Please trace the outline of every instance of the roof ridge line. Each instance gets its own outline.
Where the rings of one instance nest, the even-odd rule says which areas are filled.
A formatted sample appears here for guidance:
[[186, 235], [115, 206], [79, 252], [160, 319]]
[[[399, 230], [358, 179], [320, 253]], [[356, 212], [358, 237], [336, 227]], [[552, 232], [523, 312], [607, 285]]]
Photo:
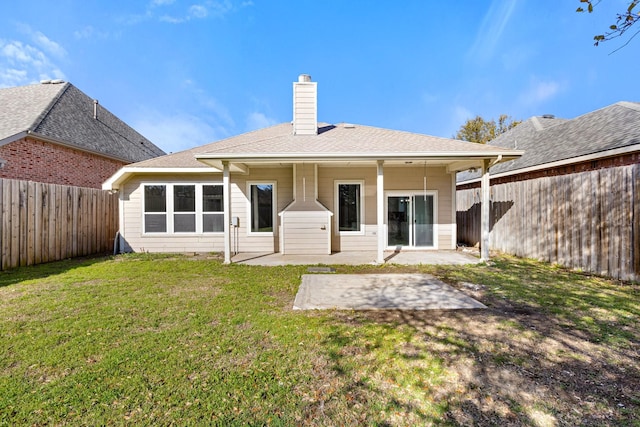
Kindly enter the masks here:
[[542, 131], [545, 129], [539, 121], [537, 116], [533, 116], [531, 119], [532, 122], [536, 131]]
[[635, 103], [627, 101], [619, 101], [617, 104], [617, 105], [637, 111], [640, 111], [640, 103]]
[[71, 82], [65, 82], [63, 87], [56, 95], [48, 105], [43, 112], [38, 115], [32, 124], [28, 131], [35, 131], [38, 127], [44, 120], [49, 114], [53, 108], [55, 106], [62, 96], [68, 89], [71, 85]]

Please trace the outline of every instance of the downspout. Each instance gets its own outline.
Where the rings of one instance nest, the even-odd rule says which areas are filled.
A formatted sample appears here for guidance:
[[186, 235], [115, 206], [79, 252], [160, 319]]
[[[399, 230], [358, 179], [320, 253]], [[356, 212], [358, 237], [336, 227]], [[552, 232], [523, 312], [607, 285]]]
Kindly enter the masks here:
[[483, 160], [481, 184], [481, 234], [480, 238], [481, 254], [481, 260], [486, 262], [490, 260], [489, 249], [490, 219], [490, 179], [489, 170], [490, 166], [496, 163], [501, 157], [501, 156], [493, 162], [488, 159]]
[[231, 226], [230, 203], [230, 170], [228, 161], [223, 161], [223, 199], [224, 243], [224, 264], [231, 264], [231, 243], [230, 230]]
[[384, 210], [384, 160], [378, 160], [377, 163], [377, 252], [376, 263], [381, 264], [385, 263], [384, 255], [385, 237]]

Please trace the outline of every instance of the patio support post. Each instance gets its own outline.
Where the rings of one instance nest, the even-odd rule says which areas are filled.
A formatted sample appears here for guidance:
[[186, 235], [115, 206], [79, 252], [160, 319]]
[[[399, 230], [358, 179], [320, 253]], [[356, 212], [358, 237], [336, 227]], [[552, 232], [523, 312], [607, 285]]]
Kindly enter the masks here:
[[377, 250], [377, 258], [376, 262], [380, 264], [384, 263], [385, 228], [384, 223], [384, 183], [383, 160], [378, 160], [377, 163], [377, 235], [378, 239]]
[[230, 208], [230, 176], [229, 161], [223, 161], [223, 206], [224, 238], [224, 264], [231, 264], [231, 248], [230, 227], [231, 223]]
[[489, 252], [490, 217], [490, 179], [489, 170], [490, 160], [487, 159], [483, 160], [481, 186], [481, 237], [480, 241], [481, 253], [481, 261], [488, 261], [490, 257]]

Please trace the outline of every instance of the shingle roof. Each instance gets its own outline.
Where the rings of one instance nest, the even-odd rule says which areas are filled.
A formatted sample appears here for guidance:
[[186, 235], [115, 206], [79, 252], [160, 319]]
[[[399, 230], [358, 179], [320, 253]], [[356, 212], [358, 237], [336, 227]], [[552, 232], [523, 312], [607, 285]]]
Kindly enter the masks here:
[[292, 123], [283, 123], [271, 127], [244, 134], [180, 152], [141, 162], [130, 166], [141, 167], [208, 167], [195, 159], [196, 157], [233, 158], [245, 158], [254, 156], [279, 158], [298, 155], [305, 158], [321, 157], [325, 155], [364, 156], [368, 154], [406, 154], [412, 156], [434, 156], [447, 154], [458, 155], [490, 155], [490, 153], [506, 153], [514, 151], [461, 141], [413, 133], [360, 125], [340, 124], [336, 125], [320, 124], [318, 135], [292, 135]]
[[85, 150], [130, 162], [140, 161], [163, 155], [163, 151], [103, 107], [98, 105], [97, 119], [94, 119], [94, 107], [93, 100], [70, 83], [40, 84], [0, 89], [0, 141], [10, 142], [11, 138], [27, 131], [33, 134]]
[[[487, 144], [493, 146], [524, 150], [525, 154], [519, 159], [497, 165], [491, 168], [491, 174], [515, 172], [521, 169], [598, 153], [634, 145], [640, 144], [640, 103], [626, 102], [617, 103], [570, 120], [539, 117], [532, 117]], [[463, 172], [458, 174], [458, 182], [469, 180], [479, 177], [479, 173]]]

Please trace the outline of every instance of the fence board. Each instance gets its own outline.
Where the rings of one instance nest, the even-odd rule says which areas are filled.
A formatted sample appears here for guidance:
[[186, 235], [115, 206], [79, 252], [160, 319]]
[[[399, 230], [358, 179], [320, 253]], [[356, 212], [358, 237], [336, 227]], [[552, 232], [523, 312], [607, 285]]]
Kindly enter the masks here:
[[34, 182], [28, 182], [27, 185], [27, 258], [26, 265], [32, 265], [35, 263], [35, 208], [36, 186]]
[[640, 275], [640, 165], [634, 165], [632, 172], [632, 199], [631, 197], [633, 208], [631, 225], [632, 223], [632, 241], [631, 248], [632, 252], [631, 256], [632, 262], [631, 273], [635, 272], [637, 280]]
[[82, 256], [111, 250], [115, 234], [118, 229], [118, 210], [117, 196], [101, 190], [6, 179], [0, 179], [0, 251], [0, 270], [62, 259], [74, 256]]
[[[511, 254], [554, 262], [570, 267], [627, 280], [640, 280], [640, 165], [634, 164], [567, 175], [543, 177], [530, 180], [505, 183], [492, 186], [493, 219], [490, 240], [493, 249], [498, 249]], [[477, 197], [478, 188], [457, 191], [457, 233], [461, 243], [476, 245], [480, 240], [480, 203]]]
[[20, 235], [19, 212], [19, 203], [20, 193], [19, 182], [17, 181], [11, 183], [10, 191], [11, 197], [11, 202], [10, 207], [11, 211], [10, 215], [11, 221], [10, 228], [11, 226], [11, 234], [10, 265], [18, 266], [20, 261], [19, 254], [20, 256], [19, 247], [20, 243], [19, 239]]
[[5, 197], [4, 184], [0, 179], [0, 204], [1, 202], [0, 211], [0, 270], [2, 270], [2, 266], [7, 263], [6, 256], [6, 249], [5, 245], [7, 241], [7, 235], [5, 234], [6, 230], [4, 218], [5, 218], [5, 212], [6, 206]]
[[5, 223], [5, 218], [7, 218], [6, 210], [8, 205], [7, 201], [5, 198], [6, 193], [4, 189], [5, 183], [0, 179], [0, 203], [2, 204], [0, 207], [0, 269], [1, 271], [3, 266], [8, 264], [7, 256], [8, 254], [8, 228]]

